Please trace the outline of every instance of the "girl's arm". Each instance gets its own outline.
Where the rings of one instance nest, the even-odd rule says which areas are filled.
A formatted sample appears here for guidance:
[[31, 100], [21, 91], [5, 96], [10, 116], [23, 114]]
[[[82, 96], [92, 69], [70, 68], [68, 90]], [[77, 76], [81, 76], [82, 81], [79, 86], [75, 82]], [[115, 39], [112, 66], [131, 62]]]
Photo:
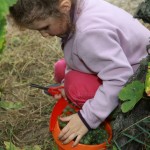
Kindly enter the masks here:
[[120, 45], [119, 40], [120, 40], [117, 35], [113, 30], [103, 29], [94, 29], [92, 30], [83, 32], [78, 35], [77, 44], [78, 56], [82, 59], [86, 66], [88, 66], [89, 70], [96, 73], [99, 78], [103, 81], [103, 83], [98, 89], [93, 99], [88, 100], [83, 106], [79, 113], [87, 124], [92, 128], [95, 128], [103, 122], [117, 106], [118, 104], [118, 94], [121, 89], [128, 79], [133, 73], [133, 70], [121, 46]]

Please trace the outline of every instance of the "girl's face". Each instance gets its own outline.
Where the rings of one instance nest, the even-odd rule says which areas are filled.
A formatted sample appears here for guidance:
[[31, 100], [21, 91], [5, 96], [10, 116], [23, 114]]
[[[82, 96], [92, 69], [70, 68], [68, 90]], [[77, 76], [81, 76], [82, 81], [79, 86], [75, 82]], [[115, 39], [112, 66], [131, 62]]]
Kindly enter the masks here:
[[66, 34], [70, 28], [70, 23], [69, 23], [70, 21], [68, 16], [67, 15], [63, 15], [60, 19], [60, 17], [49, 17], [43, 20], [36, 20], [31, 24], [26, 27], [33, 30], [38, 30], [41, 34], [43, 37], [52, 36], [57, 36], [61, 38], [65, 36], [65, 32]]
[[59, 18], [58, 16], [50, 16], [45, 19], [37, 20], [34, 21], [34, 22], [27, 26], [27, 28], [34, 30], [38, 30], [42, 35], [43, 36], [45, 37], [50, 36], [56, 36], [61, 37], [61, 38], [65, 36], [68, 31], [69, 31], [71, 26], [70, 23], [70, 19], [71, 3], [72, 5], [71, 0], [60, 0], [57, 8], [59, 10], [60, 14]]

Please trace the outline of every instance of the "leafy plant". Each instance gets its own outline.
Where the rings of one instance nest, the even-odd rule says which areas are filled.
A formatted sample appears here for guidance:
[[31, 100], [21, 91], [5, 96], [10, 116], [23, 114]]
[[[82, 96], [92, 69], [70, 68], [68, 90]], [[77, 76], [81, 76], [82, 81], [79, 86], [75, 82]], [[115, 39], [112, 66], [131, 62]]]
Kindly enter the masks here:
[[144, 88], [144, 83], [141, 82], [137, 80], [136, 80], [132, 82], [126, 86], [121, 90], [119, 94], [119, 98], [123, 103], [122, 102], [121, 108], [122, 112], [126, 113], [127, 112], [131, 110], [143, 96]]
[[0, 54], [4, 48], [5, 42], [6, 27], [6, 16], [9, 12], [9, 7], [13, 5], [17, 0], [1, 0], [0, 11]]
[[23, 148], [16, 147], [12, 142], [9, 142], [5, 141], [4, 144], [6, 148], [6, 150], [41, 150], [40, 146], [38, 145], [32, 146], [34, 147], [29, 147], [27, 146]]
[[146, 76], [145, 85], [145, 91], [148, 96], [150, 96], [150, 62], [148, 62], [148, 67]]
[[19, 109], [23, 107], [21, 103], [19, 102], [17, 102], [13, 103], [15, 102], [5, 101], [0, 101], [0, 108], [7, 109], [5, 110], [14, 109]]

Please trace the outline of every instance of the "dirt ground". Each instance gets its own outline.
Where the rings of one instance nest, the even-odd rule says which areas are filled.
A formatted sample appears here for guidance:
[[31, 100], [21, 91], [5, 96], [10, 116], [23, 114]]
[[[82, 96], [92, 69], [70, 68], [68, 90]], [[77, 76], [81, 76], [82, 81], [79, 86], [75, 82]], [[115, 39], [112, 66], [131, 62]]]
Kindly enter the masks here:
[[[63, 57], [59, 42], [60, 39], [56, 38], [57, 37], [42, 38], [38, 32], [26, 30], [24, 31], [19, 31], [12, 23], [8, 23], [7, 31], [8, 30], [6, 47], [3, 53], [0, 57], [0, 69], [1, 67], [0, 76], [0, 101], [4, 101], [8, 102], [8, 105], [4, 107], [0, 106], [0, 150], [4, 150], [5, 148], [4, 142], [12, 142], [13, 144], [21, 149], [31, 149], [36, 150], [34, 146], [38, 144], [41, 148], [41, 150], [54, 150], [55, 148], [52, 141], [53, 141], [51, 134], [49, 132], [49, 120], [52, 109], [56, 101], [51, 97], [42, 93], [42, 90], [36, 89], [29, 86], [30, 83], [34, 83], [46, 86], [50, 84], [54, 83], [53, 76], [53, 66], [55, 62], [59, 59]], [[121, 7], [129, 12], [133, 15], [141, 0], [108, 0], [111, 2]], [[12, 103], [17, 105], [11, 107]], [[145, 24], [148, 28], [150, 26]]]

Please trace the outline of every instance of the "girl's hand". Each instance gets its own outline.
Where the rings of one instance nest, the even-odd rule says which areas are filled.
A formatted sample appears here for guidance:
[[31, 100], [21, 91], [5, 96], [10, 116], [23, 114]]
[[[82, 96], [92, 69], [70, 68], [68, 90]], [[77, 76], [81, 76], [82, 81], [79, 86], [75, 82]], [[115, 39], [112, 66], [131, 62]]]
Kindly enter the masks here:
[[[65, 93], [64, 88], [61, 88], [57, 90], [61, 91], [60, 92], [60, 94], [55, 94], [54, 97], [56, 100], [60, 99], [62, 97], [65, 99], [67, 99]], [[62, 87], [64, 87], [64, 84], [61, 84]]]
[[87, 127], [84, 124], [80, 118], [77, 113], [66, 117], [61, 118], [63, 117], [60, 117], [60, 119], [61, 121], [68, 122], [68, 123], [61, 131], [58, 138], [60, 139], [58, 140], [61, 140], [63, 144], [67, 144], [74, 139], [75, 139], [75, 141], [72, 146], [73, 146], [73, 147], [77, 145], [81, 139], [88, 131]]

